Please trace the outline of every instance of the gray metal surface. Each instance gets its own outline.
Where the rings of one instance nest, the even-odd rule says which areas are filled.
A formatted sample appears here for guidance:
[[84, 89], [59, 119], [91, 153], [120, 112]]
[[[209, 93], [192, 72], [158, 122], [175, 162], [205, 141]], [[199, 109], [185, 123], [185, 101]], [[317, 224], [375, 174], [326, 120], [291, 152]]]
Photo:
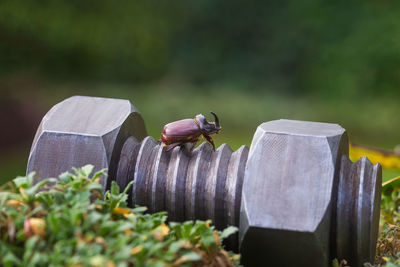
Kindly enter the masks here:
[[[142, 118], [138, 112], [129, 101], [125, 100], [91, 97], [75, 96], [63, 101], [55, 106], [44, 116], [35, 136], [28, 160], [27, 173], [35, 170], [37, 178], [56, 177], [62, 172], [71, 171], [71, 167], [79, 167], [89, 163], [95, 165], [95, 171], [105, 168], [109, 168], [110, 176], [114, 177], [122, 146], [128, 136], [135, 136], [139, 141], [147, 135]], [[107, 188], [107, 181], [102, 181], [104, 188]]]
[[346, 259], [351, 266], [362, 266], [366, 262], [373, 262], [375, 255], [379, 224], [381, 191], [381, 184], [382, 182], [380, 165], [373, 165], [366, 157], [362, 157], [359, 161], [353, 163], [346, 157], [342, 157], [341, 165], [340, 180], [338, 189], [336, 231], [336, 246], [338, 258]]
[[[234, 152], [226, 143], [222, 145], [214, 152], [209, 144], [203, 143], [191, 152], [187, 147], [177, 147], [166, 153], [166, 148], [161, 145], [157, 145], [153, 137], [146, 137], [140, 144], [133, 138], [129, 138], [124, 145], [121, 154], [116, 180], [120, 187], [124, 188], [130, 181], [134, 180], [133, 189], [129, 191], [129, 200], [132, 206], [139, 205], [146, 206], [151, 213], [159, 211], [167, 211], [169, 221], [204, 220], [211, 219], [216, 228], [221, 230], [230, 225], [239, 226], [241, 195], [248, 149], [245, 145]], [[238, 251], [238, 234], [234, 234], [226, 241], [226, 245], [231, 249]]]
[[353, 266], [363, 266], [364, 263], [373, 261], [378, 231], [381, 182], [381, 170], [379, 164], [373, 165], [364, 157], [354, 164], [348, 158], [348, 140], [344, 129], [336, 124], [281, 120], [264, 123], [259, 126], [254, 136], [246, 165], [245, 178], [243, 185], [240, 224], [240, 243], [243, 263], [247, 266], [257, 266], [267, 258], [270, 266], [330, 266], [332, 258], [345, 259]]
[[[336, 163], [342, 154], [347, 154], [347, 137], [344, 129], [338, 125], [334, 124], [281, 120], [261, 124], [257, 129], [252, 142], [247, 162], [243, 187], [240, 223], [240, 240], [244, 263], [252, 266], [268, 258], [272, 266], [328, 266], [330, 259], [329, 251], [330, 239], [330, 223], [332, 212], [332, 195], [334, 194], [335, 176], [338, 172]], [[257, 243], [255, 239], [263, 240]]]
[[171, 151], [170, 162], [167, 171], [166, 177], [168, 177], [166, 184], [166, 207], [165, 207], [168, 212], [169, 219], [172, 221], [183, 221], [185, 218], [185, 191], [186, 175], [190, 159], [190, 153], [182, 147], [176, 147]]
[[[137, 158], [138, 152], [140, 148], [140, 144], [135, 137], [132, 136], [127, 139], [122, 148], [119, 160], [116, 174], [115, 178], [117, 183], [121, 189], [126, 187], [133, 179], [133, 175], [135, 170], [135, 165]], [[128, 190], [129, 199], [132, 199], [132, 187]]]
[[140, 205], [148, 207], [149, 212], [168, 211], [169, 220], [173, 221], [194, 220], [199, 219], [204, 220], [211, 219], [219, 230], [229, 225], [239, 225], [239, 216], [241, 191], [244, 175], [244, 170], [248, 152], [248, 148], [244, 146], [234, 153], [228, 145], [224, 144], [214, 152], [208, 143], [203, 143], [197, 148], [190, 152], [187, 147], [177, 147], [168, 153], [163, 145], [158, 145], [152, 137], [146, 137], [140, 144], [134, 139], [129, 138], [122, 149], [116, 180], [120, 187], [126, 186], [131, 180], [135, 181], [131, 192], [131, 206]]

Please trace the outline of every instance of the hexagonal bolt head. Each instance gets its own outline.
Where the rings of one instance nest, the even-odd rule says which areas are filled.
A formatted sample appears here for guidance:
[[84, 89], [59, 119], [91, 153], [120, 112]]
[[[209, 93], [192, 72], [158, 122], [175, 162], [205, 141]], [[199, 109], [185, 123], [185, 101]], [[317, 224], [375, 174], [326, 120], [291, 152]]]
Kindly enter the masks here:
[[345, 130], [336, 124], [283, 120], [265, 122], [259, 126], [253, 138], [247, 162], [243, 187], [239, 234], [243, 263], [247, 266], [258, 266], [262, 262], [267, 262], [273, 266], [329, 266], [330, 258], [329, 254], [332, 210], [336, 208], [332, 198], [335, 194], [341, 155], [348, 155], [348, 142]]
[[[123, 144], [129, 136], [134, 136], [137, 140], [141, 140], [147, 135], [142, 117], [134, 106], [127, 100], [79, 96], [69, 98], [54, 106], [43, 118], [36, 133], [30, 152], [27, 169], [27, 173], [35, 171], [38, 178], [57, 177], [61, 172], [70, 171], [72, 167], [80, 167], [86, 164], [93, 164], [96, 172], [104, 168], [109, 168], [109, 176], [114, 177]], [[103, 189], [108, 188], [107, 181], [102, 180]]]

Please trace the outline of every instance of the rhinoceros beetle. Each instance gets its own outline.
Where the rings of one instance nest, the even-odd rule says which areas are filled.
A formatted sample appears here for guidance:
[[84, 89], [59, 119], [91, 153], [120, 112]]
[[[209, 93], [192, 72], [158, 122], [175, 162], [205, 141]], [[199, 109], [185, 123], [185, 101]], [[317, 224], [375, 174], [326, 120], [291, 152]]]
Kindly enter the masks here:
[[210, 113], [215, 117], [215, 122], [208, 122], [204, 115], [200, 114], [196, 115], [194, 119], [185, 119], [169, 123], [165, 125], [161, 134], [161, 139], [157, 141], [164, 144], [164, 146], [173, 145], [167, 149], [167, 152], [171, 150], [177, 146], [181, 146], [187, 143], [192, 143], [192, 146], [190, 150], [192, 150], [198, 141], [201, 134], [211, 145], [215, 152], [215, 146], [211, 135], [220, 133], [221, 127], [217, 115], [213, 112]]

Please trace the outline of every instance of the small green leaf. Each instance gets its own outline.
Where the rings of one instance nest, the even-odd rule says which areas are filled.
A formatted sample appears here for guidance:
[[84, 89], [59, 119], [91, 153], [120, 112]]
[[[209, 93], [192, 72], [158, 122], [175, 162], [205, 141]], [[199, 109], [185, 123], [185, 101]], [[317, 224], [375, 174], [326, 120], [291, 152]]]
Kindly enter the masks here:
[[174, 242], [170, 244], [169, 248], [169, 252], [174, 253], [175, 253], [182, 247], [182, 243], [184, 242], [180, 241], [176, 241], [178, 242]]
[[94, 168], [94, 165], [88, 164], [84, 166], [79, 170], [81, 170], [80, 172], [83, 176], [88, 177], [89, 177], [89, 176], [92, 172]]
[[120, 190], [118, 184], [114, 181], [112, 181], [111, 190], [111, 195], [117, 196], [118, 195], [119, 195]]
[[202, 259], [202, 256], [194, 252], [189, 252], [182, 255], [186, 257], [184, 258], [186, 258], [190, 261], [198, 261]]
[[215, 243], [215, 239], [213, 234], [208, 233], [206, 234], [201, 234], [201, 241], [203, 242], [204, 246], [208, 248], [209, 247], [213, 244]]
[[128, 191], [133, 184], [133, 181], [132, 181], [127, 184], [129, 185], [127, 185], [122, 193], [123, 194], [127, 194]]
[[13, 182], [17, 188], [21, 187], [25, 189], [31, 187], [33, 183], [35, 172], [31, 172], [27, 176], [21, 177], [23, 176], [16, 177], [18, 178], [13, 179]]
[[55, 182], [58, 180], [54, 178], [49, 178], [44, 180], [43, 180], [39, 182], [27, 189], [25, 189], [25, 193], [30, 196], [32, 196], [41, 188], [48, 183]]
[[59, 178], [63, 183], [67, 183], [71, 181], [71, 174], [69, 172], [66, 172], [62, 173], [59, 177]]
[[103, 169], [99, 171], [94, 174], [91, 180], [93, 181], [97, 178], [101, 176], [107, 176], [107, 169]]
[[136, 206], [133, 210], [132, 208], [132, 212], [135, 213], [142, 213], [146, 211], [147, 209], [147, 207], [141, 206]]
[[36, 245], [39, 239], [39, 237], [37, 236], [33, 236], [26, 241], [25, 245], [25, 249], [24, 253], [23, 258], [24, 263], [28, 263], [35, 250]]
[[11, 251], [8, 251], [6, 255], [1, 259], [1, 263], [8, 267], [9, 266], [21, 265], [22, 264], [21, 260], [16, 257]]
[[399, 176], [397, 177], [396, 177], [383, 183], [382, 186], [382, 192], [385, 196], [389, 196], [393, 191], [393, 190], [397, 188], [398, 190], [400, 187], [400, 176]]
[[238, 228], [234, 226], [229, 226], [228, 228], [224, 229], [220, 235], [220, 238], [223, 239], [224, 239], [232, 234], [236, 233], [238, 230]]

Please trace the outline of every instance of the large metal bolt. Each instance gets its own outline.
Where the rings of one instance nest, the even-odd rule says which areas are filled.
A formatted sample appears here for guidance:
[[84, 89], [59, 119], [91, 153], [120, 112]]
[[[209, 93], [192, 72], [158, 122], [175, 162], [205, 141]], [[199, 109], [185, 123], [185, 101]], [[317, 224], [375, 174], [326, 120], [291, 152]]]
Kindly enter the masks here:
[[255, 265], [263, 259], [267, 259], [271, 266], [328, 266], [331, 259], [335, 257], [349, 261], [351, 266], [362, 266], [365, 261], [373, 261], [375, 252], [380, 207], [381, 171], [379, 164], [373, 166], [365, 157], [352, 164], [348, 158], [348, 140], [345, 130], [336, 124], [282, 120], [263, 123], [259, 126], [254, 136], [247, 162], [242, 197], [240, 224], [240, 239], [243, 261]]
[[29, 159], [27, 172], [34, 170], [42, 177], [55, 176], [59, 173], [89, 163], [94, 164], [96, 169], [109, 168], [109, 178], [101, 183], [106, 191], [113, 179], [123, 188], [133, 179], [134, 185], [129, 194], [130, 204], [147, 206], [150, 212], [168, 210], [169, 220], [180, 221], [191, 219], [211, 219], [219, 230], [231, 224], [240, 227], [239, 235], [230, 238], [228, 245], [233, 249], [240, 247], [243, 263], [247, 266], [258, 266], [265, 264], [272, 266], [329, 266], [332, 258], [347, 259], [352, 266], [362, 266], [363, 261], [373, 261], [378, 227], [381, 181], [381, 170], [379, 165], [372, 165], [365, 157], [356, 163], [349, 162], [347, 136], [343, 128], [334, 124], [281, 120], [261, 123], [254, 136], [250, 151], [244, 145], [234, 152], [225, 143], [214, 152], [206, 142], [190, 152], [185, 148], [176, 147], [169, 153], [151, 137], [147, 137], [143, 122], [138, 112], [128, 101], [122, 100], [73, 96], [52, 108], [44, 118], [36, 134]]

